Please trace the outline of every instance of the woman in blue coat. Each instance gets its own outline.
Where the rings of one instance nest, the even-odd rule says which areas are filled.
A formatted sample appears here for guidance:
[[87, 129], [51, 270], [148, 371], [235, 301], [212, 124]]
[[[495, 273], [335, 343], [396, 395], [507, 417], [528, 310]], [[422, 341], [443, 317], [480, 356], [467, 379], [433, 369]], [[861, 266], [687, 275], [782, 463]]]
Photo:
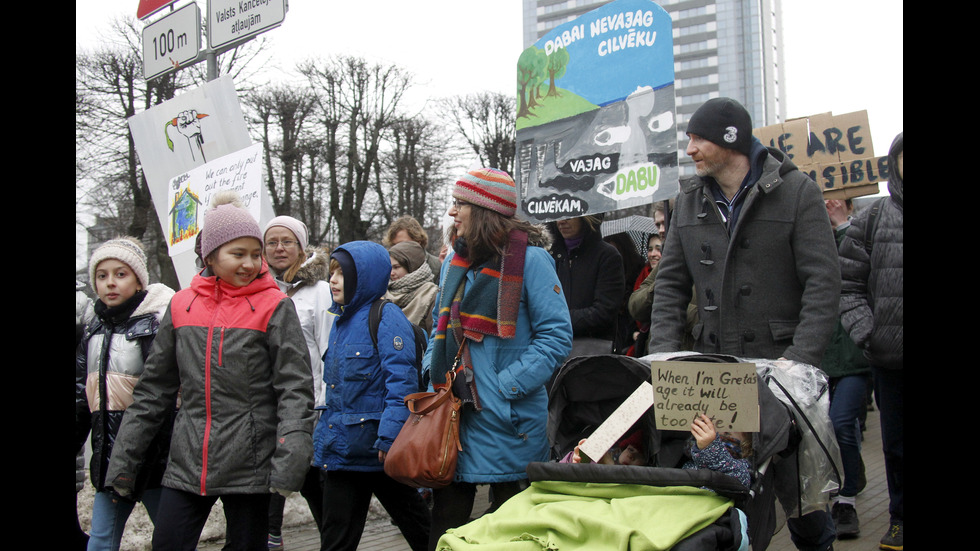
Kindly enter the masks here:
[[414, 334], [411, 324], [396, 304], [385, 304], [378, 330], [378, 343], [376, 349], [369, 333], [369, 313], [372, 303], [387, 292], [391, 267], [389, 253], [382, 245], [365, 241], [355, 241], [336, 248], [330, 256], [330, 288], [333, 304], [328, 311], [336, 316], [323, 366], [325, 403], [314, 433], [314, 461], [322, 470], [323, 494], [321, 550], [356, 550], [361, 537], [372, 494], [376, 496], [400, 529], [413, 551], [424, 550], [428, 540], [429, 512], [417, 490], [389, 478], [384, 471], [384, 462], [388, 451], [408, 416], [404, 396], [418, 391], [418, 375], [413, 363], [415, 356]]
[[486, 168], [468, 172], [455, 185], [449, 214], [455, 218], [450, 240], [454, 247], [442, 265], [442, 285], [433, 314], [435, 323], [423, 363], [433, 384], [444, 384], [462, 343], [462, 367], [456, 371], [454, 390], [464, 401], [460, 431], [461, 446], [454, 483], [434, 491], [429, 547], [433, 549], [444, 531], [468, 522], [477, 484], [491, 484], [492, 510], [525, 487], [527, 463], [548, 460], [546, 383], [571, 350], [572, 324], [553, 260], [544, 247], [548, 244], [547, 234], [540, 228], [515, 218], [516, 190], [513, 179], [502, 171]]

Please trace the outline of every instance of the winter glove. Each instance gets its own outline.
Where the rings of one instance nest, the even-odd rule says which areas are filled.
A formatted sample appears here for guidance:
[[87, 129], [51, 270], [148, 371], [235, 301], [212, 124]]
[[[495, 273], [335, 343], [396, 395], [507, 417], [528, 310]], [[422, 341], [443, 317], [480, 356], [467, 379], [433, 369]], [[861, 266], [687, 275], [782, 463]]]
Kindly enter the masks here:
[[108, 490], [122, 498], [132, 501], [132, 496], [134, 488], [134, 479], [123, 475], [120, 475], [115, 478], [110, 485], [106, 485]]

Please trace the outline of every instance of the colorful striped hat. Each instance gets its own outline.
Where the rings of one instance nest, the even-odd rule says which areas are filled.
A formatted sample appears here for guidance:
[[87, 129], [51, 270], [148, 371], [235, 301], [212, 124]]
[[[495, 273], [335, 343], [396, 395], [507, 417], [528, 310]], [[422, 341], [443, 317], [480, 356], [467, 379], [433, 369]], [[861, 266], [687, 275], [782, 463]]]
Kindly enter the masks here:
[[456, 182], [452, 195], [453, 197], [496, 212], [507, 217], [515, 216], [516, 209], [516, 186], [512, 177], [505, 172], [490, 167], [471, 170]]

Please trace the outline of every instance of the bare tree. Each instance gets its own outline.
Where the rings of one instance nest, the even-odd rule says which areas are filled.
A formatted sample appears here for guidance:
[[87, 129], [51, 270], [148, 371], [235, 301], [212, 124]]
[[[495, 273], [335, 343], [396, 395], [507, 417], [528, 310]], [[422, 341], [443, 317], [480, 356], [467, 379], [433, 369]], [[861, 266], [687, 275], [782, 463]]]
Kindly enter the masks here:
[[300, 164], [303, 153], [301, 139], [306, 124], [316, 105], [310, 90], [286, 85], [280, 85], [262, 89], [250, 94], [244, 102], [246, 108], [253, 113], [250, 122], [256, 125], [263, 145], [266, 169], [266, 181], [272, 204], [277, 215], [295, 216], [293, 205], [294, 198], [298, 199], [294, 185], [297, 179], [301, 179]]
[[[218, 55], [215, 61], [215, 68], [216, 76], [227, 75], [233, 79], [239, 94], [248, 94], [263, 85], [262, 71], [270, 64], [269, 44], [274, 40], [265, 35], [259, 35], [245, 42]], [[208, 81], [208, 62], [199, 62], [182, 71], [193, 86], [201, 86]], [[205, 17], [205, 27], [207, 22]]]
[[420, 116], [397, 121], [392, 127], [391, 150], [386, 159], [385, 166], [390, 177], [377, 179], [384, 186], [377, 189], [386, 226], [399, 216], [410, 215], [424, 225], [437, 214], [438, 205], [430, 199], [440, 190], [444, 188], [448, 180], [447, 170], [451, 161], [449, 137], [435, 123]]
[[482, 92], [463, 96], [459, 96], [445, 99], [440, 102], [440, 112], [452, 122], [455, 130], [466, 142], [484, 166], [495, 168], [512, 174], [515, 156], [515, 99], [511, 96], [496, 92]]
[[324, 163], [329, 181], [331, 214], [336, 220], [340, 243], [368, 238], [373, 213], [365, 211], [367, 191], [377, 189], [379, 174], [378, 168], [383, 145], [390, 134], [392, 125], [399, 119], [398, 111], [402, 98], [411, 85], [411, 76], [397, 66], [373, 64], [355, 57], [338, 57], [325, 61], [317, 60], [300, 63], [299, 71], [308, 79], [319, 107], [318, 114], [323, 131]]

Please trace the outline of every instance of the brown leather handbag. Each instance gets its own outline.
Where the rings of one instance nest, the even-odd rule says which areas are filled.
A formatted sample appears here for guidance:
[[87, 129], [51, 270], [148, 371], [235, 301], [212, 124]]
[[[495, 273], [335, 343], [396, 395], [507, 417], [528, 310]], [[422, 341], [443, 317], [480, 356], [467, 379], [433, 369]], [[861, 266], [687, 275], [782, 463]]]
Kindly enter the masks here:
[[454, 480], [458, 454], [462, 449], [459, 438], [459, 428], [461, 401], [452, 393], [453, 370], [447, 373], [447, 385], [436, 387], [435, 392], [421, 392], [408, 395], [404, 399], [410, 414], [388, 452], [384, 462], [384, 470], [387, 475], [404, 484], [418, 488], [444, 488]]

